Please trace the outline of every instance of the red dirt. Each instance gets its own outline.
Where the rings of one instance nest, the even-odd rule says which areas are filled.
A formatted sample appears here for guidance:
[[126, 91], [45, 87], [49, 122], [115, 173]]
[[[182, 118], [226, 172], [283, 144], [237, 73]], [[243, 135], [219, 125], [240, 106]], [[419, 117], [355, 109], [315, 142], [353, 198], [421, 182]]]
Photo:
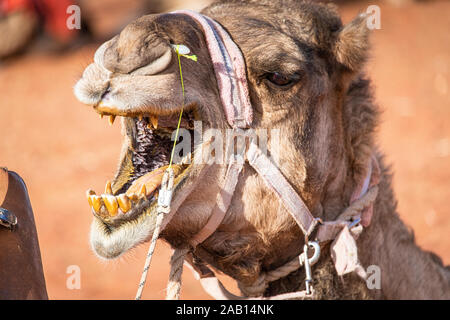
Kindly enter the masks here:
[[[148, 245], [137, 248], [119, 261], [105, 262], [98, 259], [89, 248], [88, 235], [91, 216], [84, 194], [86, 189], [103, 190], [105, 181], [111, 178], [117, 165], [121, 138], [119, 124], [109, 128], [106, 120], [100, 120], [92, 110], [78, 102], [72, 93], [72, 87], [84, 68], [92, 59], [95, 47], [86, 47], [62, 56], [36, 54], [19, 58], [0, 67], [0, 151], [0, 164], [20, 173], [26, 181], [35, 213], [49, 297], [53, 299], [130, 299], [134, 297]], [[368, 71], [375, 85], [377, 100], [384, 110], [379, 136], [380, 146], [395, 173], [394, 186], [402, 218], [414, 230], [419, 245], [440, 255], [446, 264], [450, 263], [450, 214], [448, 205], [450, 172], [450, 40], [448, 31], [450, 27], [450, 2], [431, 2], [410, 4], [403, 7], [381, 6], [381, 30], [373, 31], [373, 49]], [[167, 244], [160, 242], [150, 270], [147, 287], [143, 299], [163, 299], [169, 270], [168, 265], [170, 250]], [[190, 272], [186, 269], [182, 294], [184, 299], [203, 299], [208, 298]], [[66, 268], [72, 264], [81, 267], [81, 290], [68, 290]], [[365, 9], [369, 4], [359, 4], [341, 8], [345, 22]]]

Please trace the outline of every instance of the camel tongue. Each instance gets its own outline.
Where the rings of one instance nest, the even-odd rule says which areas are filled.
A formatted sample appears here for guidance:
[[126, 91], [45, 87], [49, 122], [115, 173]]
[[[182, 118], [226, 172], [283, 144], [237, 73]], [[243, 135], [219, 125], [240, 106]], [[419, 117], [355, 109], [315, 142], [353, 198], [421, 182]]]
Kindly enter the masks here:
[[[168, 166], [163, 166], [142, 176], [135, 180], [125, 193], [128, 197], [133, 198], [145, 196], [149, 196], [156, 189], [161, 185], [164, 173]], [[181, 165], [172, 165], [174, 172], [175, 176], [181, 172]]]

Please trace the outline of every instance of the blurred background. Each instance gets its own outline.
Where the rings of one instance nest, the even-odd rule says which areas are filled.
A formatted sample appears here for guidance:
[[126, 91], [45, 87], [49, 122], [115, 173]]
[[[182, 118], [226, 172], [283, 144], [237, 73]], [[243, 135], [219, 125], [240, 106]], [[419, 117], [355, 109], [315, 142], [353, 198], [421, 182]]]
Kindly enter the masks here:
[[[103, 190], [104, 182], [112, 177], [117, 165], [121, 143], [119, 123], [111, 127], [88, 107], [78, 102], [71, 91], [86, 66], [90, 63], [99, 44], [113, 36], [130, 21], [144, 14], [170, 11], [183, 8], [199, 10], [208, 4], [209, 0], [78, 0], [0, 0], [0, 165], [19, 173], [27, 183], [36, 221], [48, 293], [51, 299], [134, 299], [148, 245], [143, 245], [116, 261], [106, 262], [98, 259], [90, 249], [88, 239], [91, 215], [85, 196], [86, 189]], [[378, 133], [379, 144], [394, 172], [394, 187], [401, 217], [414, 231], [419, 245], [440, 255], [445, 264], [450, 264], [450, 186], [450, 2], [406, 0], [362, 1], [336, 1], [345, 23], [374, 3], [381, 8], [381, 29], [372, 31], [373, 47], [367, 69], [376, 90], [376, 100], [384, 111]], [[156, 249], [143, 299], [163, 299], [169, 272], [170, 246], [160, 241]], [[182, 299], [209, 299], [187, 268], [183, 276]], [[70, 290], [66, 287], [67, 267], [75, 264], [81, 268], [81, 289]], [[81, 9], [81, 29], [69, 30], [66, 25], [68, 5], [77, 4]], [[232, 280], [221, 277], [235, 291], [236, 287]]]

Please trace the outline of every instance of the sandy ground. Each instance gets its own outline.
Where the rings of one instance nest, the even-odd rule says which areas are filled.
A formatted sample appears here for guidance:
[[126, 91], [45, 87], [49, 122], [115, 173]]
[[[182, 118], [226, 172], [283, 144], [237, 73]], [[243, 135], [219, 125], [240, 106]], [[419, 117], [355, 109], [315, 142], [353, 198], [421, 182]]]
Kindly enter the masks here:
[[[99, 260], [89, 248], [88, 235], [91, 216], [84, 194], [86, 189], [103, 190], [105, 181], [113, 176], [119, 155], [121, 135], [118, 123], [111, 127], [89, 108], [78, 102], [72, 94], [72, 88], [82, 71], [92, 59], [96, 47], [90, 46], [62, 56], [35, 54], [16, 59], [0, 67], [0, 164], [20, 173], [27, 183], [35, 214], [49, 296], [53, 299], [130, 299], [134, 297], [148, 245], [137, 248], [118, 261], [108, 262]], [[415, 232], [419, 245], [440, 255], [446, 264], [450, 263], [450, 210], [448, 206], [450, 171], [450, 34], [450, 2], [423, 2], [399, 7], [381, 5], [381, 29], [373, 31], [373, 48], [368, 68], [376, 89], [376, 99], [384, 111], [378, 135], [380, 146], [395, 173], [394, 186], [401, 216]], [[159, 242], [144, 294], [145, 299], [164, 299], [169, 267], [170, 248], [167, 244]], [[182, 297], [186, 299], [202, 299], [209, 298], [187, 269], [183, 276], [184, 283]], [[81, 290], [70, 290], [66, 288], [67, 267], [75, 264], [81, 268]], [[348, 21], [368, 5], [360, 4], [342, 8], [343, 20]]]

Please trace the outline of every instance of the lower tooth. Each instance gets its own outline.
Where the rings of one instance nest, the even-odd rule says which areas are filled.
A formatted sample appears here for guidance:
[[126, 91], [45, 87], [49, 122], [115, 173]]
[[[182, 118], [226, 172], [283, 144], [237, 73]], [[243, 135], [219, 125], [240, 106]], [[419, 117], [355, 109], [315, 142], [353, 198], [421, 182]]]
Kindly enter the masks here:
[[124, 213], [128, 212], [131, 208], [131, 202], [129, 198], [124, 194], [120, 194], [122, 195], [117, 196], [117, 201], [119, 206], [123, 213]]
[[111, 195], [107, 195], [103, 194], [102, 197], [104, 203], [110, 215], [113, 216], [117, 215], [118, 211], [118, 204], [116, 199], [117, 198]]
[[[133, 196], [141, 197], [142, 196], [146, 196], [152, 194], [161, 184], [165, 171], [168, 166], [163, 166], [138, 178], [138, 179], [133, 182], [126, 192], [127, 196], [134, 200]], [[181, 171], [181, 166], [177, 165], [173, 165], [172, 167], [176, 177]]]
[[99, 196], [95, 195], [91, 195], [88, 197], [88, 201], [92, 208], [98, 213], [101, 207], [101, 201]]

